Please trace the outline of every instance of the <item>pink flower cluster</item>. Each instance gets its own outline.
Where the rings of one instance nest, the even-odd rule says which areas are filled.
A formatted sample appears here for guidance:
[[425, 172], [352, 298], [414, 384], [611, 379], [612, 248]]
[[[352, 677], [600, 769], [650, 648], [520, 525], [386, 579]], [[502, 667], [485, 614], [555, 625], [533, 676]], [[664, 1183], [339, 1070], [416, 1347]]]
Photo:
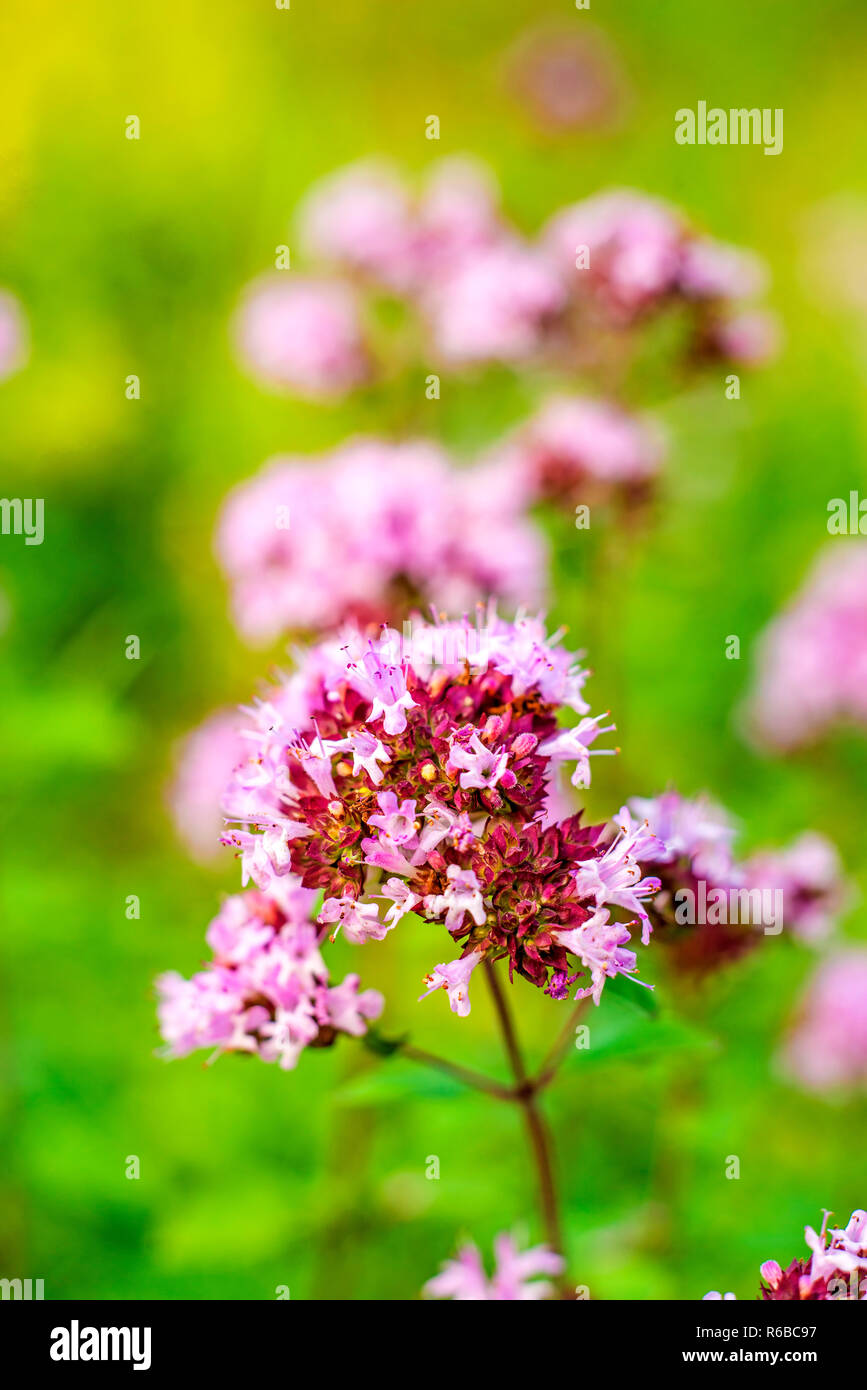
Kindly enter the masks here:
[[663, 437], [654, 425], [607, 402], [580, 396], [561, 396], [550, 399], [534, 415], [491, 452], [489, 466], [516, 491], [522, 492], [528, 505], [545, 499], [571, 507], [580, 502], [588, 504], [615, 495], [632, 502], [643, 499], [656, 477], [663, 455]]
[[804, 1088], [821, 1093], [867, 1090], [867, 949], [852, 947], [831, 954], [820, 964], [809, 985], [800, 1009], [800, 1015], [784, 1046], [782, 1062], [787, 1073]]
[[206, 932], [213, 954], [213, 962], [187, 980], [172, 971], [158, 978], [158, 1017], [168, 1057], [181, 1057], [201, 1047], [215, 1048], [216, 1054], [233, 1051], [254, 1053], [267, 1062], [278, 1061], [282, 1069], [293, 1069], [305, 1047], [328, 1046], [340, 1031], [357, 1037], [365, 1034], [368, 1020], [378, 1018], [383, 1006], [382, 996], [374, 990], [359, 991], [358, 975], [348, 975], [340, 985], [332, 986], [319, 947], [323, 933], [309, 920], [314, 895], [288, 878], [274, 883], [267, 895], [254, 891], [228, 898]]
[[[825, 1211], [822, 1227], [818, 1233], [810, 1226], [805, 1227], [805, 1240], [812, 1254], [802, 1259], [793, 1259], [785, 1271], [776, 1260], [765, 1261], [760, 1268], [761, 1282], [759, 1296], [762, 1301], [825, 1301], [846, 1299], [867, 1301], [867, 1212], [859, 1210], [853, 1212], [845, 1228], [826, 1229], [830, 1213]], [[734, 1299], [734, 1295], [711, 1292], [704, 1296], [704, 1300]]]
[[539, 1275], [559, 1276], [566, 1267], [562, 1258], [543, 1245], [520, 1252], [511, 1236], [504, 1233], [497, 1236], [494, 1243], [495, 1269], [491, 1279], [486, 1275], [481, 1256], [475, 1244], [469, 1243], [461, 1248], [454, 1259], [444, 1262], [440, 1273], [425, 1284], [424, 1293], [427, 1297], [460, 1301], [536, 1301], [551, 1298], [556, 1287], [546, 1279], [538, 1279]]
[[360, 439], [345, 444], [321, 460], [278, 458], [230, 494], [224, 505], [216, 537], [217, 554], [232, 586], [234, 619], [248, 641], [267, 642], [290, 630], [329, 631], [351, 617], [363, 625], [397, 621], [432, 603], [454, 611], [473, 606], [479, 596], [495, 595], [512, 604], [538, 601], [545, 586], [546, 550], [540, 533], [524, 513], [518, 491], [472, 469], [460, 470], [440, 447], [424, 441], [392, 443], [377, 439]]
[[[815, 832], [804, 833], [785, 849], [763, 851], [740, 861], [732, 853], [736, 829], [727, 813], [704, 797], [690, 800], [671, 790], [653, 799], [633, 798], [618, 822], [621, 833], [630, 831], [633, 816], [649, 824], [657, 845], [646, 854], [642, 866], [659, 874], [661, 889], [649, 911], [676, 968], [687, 973], [702, 974], [742, 955], [759, 941], [765, 928], [785, 928], [804, 941], [815, 942], [828, 936], [849, 898], [837, 851], [826, 838]], [[763, 912], [773, 913], [773, 921], [764, 921]], [[781, 905], [782, 921], [776, 919], [777, 908]], [[692, 916], [692, 908], [701, 909], [701, 916]]]
[[756, 682], [748, 707], [749, 719], [758, 739], [770, 748], [786, 750], [813, 741], [835, 724], [846, 721], [867, 725], [867, 542], [838, 540], [828, 544], [798, 595], [767, 628], [759, 643]]
[[435, 166], [418, 197], [413, 197], [399, 176], [385, 165], [361, 164], [333, 175], [310, 194], [300, 213], [300, 237], [309, 255], [338, 273], [358, 277], [371, 288], [404, 297], [420, 312], [439, 356], [452, 366], [490, 360], [521, 361], [535, 354], [546, 327], [561, 313], [566, 301], [565, 287], [544, 256], [520, 237], [502, 218], [493, 181], [484, 167], [466, 159], [450, 159]]
[[677, 210], [660, 200], [628, 190], [617, 190], [596, 195], [556, 213], [542, 233], [542, 242], [554, 265], [573, 282], [577, 308], [597, 326], [627, 327], [675, 305], [691, 312], [693, 349], [697, 355], [728, 358], [754, 365], [775, 349], [775, 332], [770, 318], [743, 305], [763, 290], [766, 279], [764, 267], [754, 255], [695, 233]]
[[[395, 631], [374, 642], [355, 629], [313, 648], [299, 673], [251, 712], [248, 760], [236, 769], [222, 808], [239, 827], [224, 838], [241, 851], [243, 875], [265, 891], [283, 874], [297, 875], [306, 888], [326, 891], [320, 919], [356, 942], [383, 938], [409, 911], [443, 927], [462, 948], [457, 959], [434, 966], [427, 977], [428, 992], [444, 988], [456, 1014], [469, 1013], [469, 976], [482, 961], [508, 960], [509, 968], [560, 1000], [580, 980], [576, 997], [591, 995], [598, 1003], [606, 977], [637, 972], [636, 955], [626, 947], [637, 921], [646, 943], [651, 928], [645, 903], [658, 889], [659, 879], [643, 876], [638, 864], [658, 847], [642, 824], [606, 841], [606, 825], [583, 827], [580, 816], [549, 820], [549, 783], [561, 766], [571, 767], [574, 786], [588, 786], [594, 741], [613, 727], [592, 714], [581, 693], [588, 674], [535, 617], [505, 622], [491, 606], [476, 629], [464, 623], [416, 624], [408, 651]], [[558, 725], [561, 711], [579, 716], [572, 728]], [[611, 917], [618, 908], [630, 916], [626, 923]]]
[[749, 889], [774, 889], [782, 892], [786, 924], [800, 940], [813, 944], [825, 941], [832, 933], [837, 920], [850, 904], [851, 893], [843, 874], [840, 857], [834, 845], [823, 835], [810, 831], [801, 833], [788, 847], [758, 851], [742, 864], [744, 884]]
[[337, 397], [361, 385], [370, 374], [370, 360], [362, 328], [358, 299], [350, 287], [338, 281], [305, 277], [274, 275], [260, 279], [245, 291], [235, 317], [235, 342], [241, 361], [266, 386], [292, 389], [296, 394], [313, 398]]
[[299, 239], [309, 261], [319, 269], [311, 278], [287, 270], [255, 285], [245, 298], [235, 332], [241, 355], [256, 376], [308, 396], [335, 395], [354, 388], [377, 369], [365, 302], [378, 294], [399, 298], [410, 307], [421, 330], [416, 348], [419, 361], [437, 360], [454, 369], [494, 361], [518, 364], [541, 358], [571, 368], [592, 353], [600, 327], [624, 328], [675, 305], [686, 311], [692, 324], [689, 351], [697, 358], [714, 356], [754, 362], [773, 349], [766, 319], [741, 306], [763, 287], [763, 270], [753, 257], [695, 233], [676, 210], [657, 200], [632, 192], [604, 193], [557, 212], [534, 242], [524, 237], [504, 218], [489, 170], [471, 160], [454, 158], [436, 164], [416, 194], [390, 166], [371, 161], [348, 167], [325, 180], [309, 194], [299, 213]]

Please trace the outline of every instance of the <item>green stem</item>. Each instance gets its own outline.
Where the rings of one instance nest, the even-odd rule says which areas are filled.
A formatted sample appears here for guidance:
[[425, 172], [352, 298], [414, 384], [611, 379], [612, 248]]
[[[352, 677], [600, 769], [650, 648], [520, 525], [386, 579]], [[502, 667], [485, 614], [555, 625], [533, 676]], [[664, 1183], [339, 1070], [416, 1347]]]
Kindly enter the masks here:
[[575, 1005], [554, 1044], [545, 1058], [535, 1081], [535, 1091], [541, 1091], [552, 1081], [571, 1044], [577, 1022], [586, 1010], [590, 1002], [589, 998], [583, 998]]
[[485, 958], [484, 968], [508, 1057], [516, 1082], [513, 1097], [521, 1106], [536, 1170], [540, 1207], [548, 1245], [555, 1253], [563, 1254], [564, 1246], [553, 1166], [551, 1136], [536, 1099], [538, 1084], [528, 1076], [508, 1006], [492, 963]]
[[479, 1072], [416, 1047], [404, 1039], [387, 1039], [371, 1026], [361, 1040], [366, 1048], [380, 1057], [389, 1057], [399, 1055], [435, 1070], [460, 1082], [468, 1087], [505, 1100], [514, 1100], [514, 1093], [512, 1088]]
[[399, 1047], [401, 1055], [437, 1070], [469, 1087], [504, 1100], [515, 1100], [514, 1089], [461, 1065], [439, 1057], [408, 1044], [404, 1044]]

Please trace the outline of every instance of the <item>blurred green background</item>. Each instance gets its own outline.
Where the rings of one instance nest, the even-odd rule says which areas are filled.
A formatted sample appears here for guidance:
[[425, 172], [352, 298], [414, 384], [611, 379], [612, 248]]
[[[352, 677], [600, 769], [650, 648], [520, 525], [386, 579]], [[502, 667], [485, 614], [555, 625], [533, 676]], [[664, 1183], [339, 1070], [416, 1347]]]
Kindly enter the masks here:
[[[504, 1227], [541, 1239], [523, 1134], [511, 1109], [347, 1045], [304, 1056], [295, 1074], [229, 1057], [214, 1067], [158, 1060], [151, 980], [163, 968], [196, 969], [219, 896], [239, 883], [232, 857], [212, 872], [191, 865], [175, 839], [163, 802], [176, 738], [215, 706], [248, 698], [268, 664], [235, 638], [210, 543], [222, 495], [275, 451], [325, 449], [356, 430], [389, 430], [406, 404], [376, 392], [327, 408], [266, 395], [237, 370], [226, 325], [242, 284], [270, 265], [298, 200], [314, 179], [360, 156], [385, 152], [414, 172], [445, 153], [472, 152], [491, 162], [513, 219], [532, 232], [561, 204], [624, 183], [673, 199], [716, 235], [758, 250], [770, 262], [787, 344], [776, 366], [743, 379], [741, 401], [727, 402], [718, 377], [662, 408], [674, 442], [653, 533], [623, 547], [622, 567], [589, 593], [576, 532], [560, 535], [555, 613], [591, 651], [593, 708], [614, 707], [623, 755], [596, 770], [590, 809], [605, 816], [625, 793], [708, 789], [742, 820], [745, 849], [816, 827], [837, 841], [850, 876], [867, 888], [863, 807], [867, 746], [851, 734], [797, 759], [762, 761], [738, 738], [734, 712], [748, 683], [752, 638], [799, 581], [825, 537], [826, 501], [864, 484], [863, 325], [803, 273], [811, 209], [840, 190], [867, 192], [867, 128], [861, 118], [866, 31], [861, 0], [798, 7], [776, 0], [701, 10], [687, 0], [624, 0], [587, 11], [530, 0], [442, 0], [435, 6], [296, 0], [286, 12], [263, 0], [191, 0], [134, 7], [84, 0], [73, 11], [39, 0], [6, 0], [0, 30], [6, 54], [0, 168], [0, 283], [19, 295], [32, 326], [31, 365], [0, 387], [3, 495], [45, 497], [45, 544], [0, 539], [0, 582], [11, 611], [2, 642], [2, 823], [0, 1273], [45, 1278], [46, 1297], [271, 1298], [281, 1284], [295, 1297], [411, 1298], [463, 1235], [484, 1246]], [[699, 1298], [710, 1287], [754, 1297], [760, 1260], [803, 1254], [802, 1225], [867, 1204], [864, 1101], [834, 1106], [800, 1095], [775, 1076], [770, 1059], [814, 958], [783, 936], [689, 999], [647, 952], [641, 970], [658, 984], [661, 1017], [653, 1022], [610, 990], [591, 1051], [570, 1055], [546, 1105], [557, 1135], [572, 1275], [598, 1298]], [[606, 34], [632, 92], [622, 122], [610, 132], [540, 133], [504, 83], [504, 55], [521, 34], [545, 19]], [[384, 1028], [492, 1072], [502, 1067], [483, 990], [463, 1023], [439, 1000], [414, 1003], [431, 947], [406, 930], [364, 950], [335, 946], [335, 970], [357, 967], [390, 997]], [[533, 385], [496, 372], [448, 385], [424, 426], [467, 453], [528, 408]], [[675, 145], [673, 111], [697, 103], [785, 108], [785, 152]], [[540, 1057], [561, 1023], [556, 1007], [520, 981], [513, 992], [528, 1053]], [[867, 936], [866, 910], [856, 905], [843, 926], [848, 937]], [[724, 660], [726, 635], [741, 636], [743, 660]], [[440, 143], [424, 140], [425, 116], [441, 117]], [[124, 399], [127, 374], [141, 376], [141, 400]], [[141, 117], [141, 140], [123, 138], [127, 115]], [[141, 637], [141, 661], [124, 658], [129, 633]], [[128, 894], [141, 896], [141, 920], [126, 920]], [[440, 1156], [440, 1181], [425, 1180], [427, 1156]], [[125, 1178], [127, 1155], [140, 1157], [141, 1179]], [[731, 1154], [741, 1158], [741, 1180], [724, 1178]]]

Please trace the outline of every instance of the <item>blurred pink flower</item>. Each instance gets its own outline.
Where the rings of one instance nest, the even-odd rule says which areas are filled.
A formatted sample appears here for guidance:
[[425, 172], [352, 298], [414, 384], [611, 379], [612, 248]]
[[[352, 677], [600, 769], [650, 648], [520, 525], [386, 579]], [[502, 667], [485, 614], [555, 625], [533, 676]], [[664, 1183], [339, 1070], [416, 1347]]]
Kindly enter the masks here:
[[747, 706], [748, 723], [761, 743], [776, 749], [792, 748], [818, 738], [832, 725], [844, 720], [867, 725], [867, 542], [838, 539], [826, 546], [797, 595], [771, 623], [758, 641], [756, 681]]
[[451, 273], [431, 282], [424, 299], [436, 348], [448, 364], [459, 365], [491, 360], [522, 361], [536, 354], [542, 346], [544, 333], [566, 305], [565, 286], [537, 251], [511, 239], [473, 252], [463, 257]]
[[246, 755], [247, 750], [240, 729], [240, 719], [236, 709], [214, 713], [200, 726], [187, 735], [179, 749], [175, 776], [169, 791], [169, 802], [177, 831], [192, 857], [202, 863], [220, 856], [219, 838], [224, 826], [224, 819], [220, 810], [220, 801], [233, 769]]
[[[695, 362], [729, 353], [737, 362], [764, 361], [773, 348], [769, 319], [742, 310], [743, 301], [761, 290], [765, 277], [759, 258], [696, 233], [679, 211], [659, 199], [628, 190], [601, 193], [559, 211], [531, 243], [503, 216], [496, 182], [487, 166], [462, 156], [436, 162], [414, 189], [388, 163], [366, 161], [337, 172], [315, 185], [299, 209], [299, 238], [309, 260], [340, 279], [328, 283], [374, 296], [381, 293], [404, 299], [413, 316], [399, 345], [402, 354], [411, 342], [421, 363], [431, 360], [431, 345], [445, 366], [458, 369], [485, 362], [556, 362], [570, 372], [583, 363], [614, 369], [627, 356], [623, 340], [604, 341], [607, 330], [625, 328], [670, 305], [688, 305], [690, 328], [684, 351]], [[360, 331], [332, 306], [304, 305], [308, 325], [295, 349], [288, 348], [282, 321], [291, 316], [285, 300], [275, 307], [265, 297], [255, 316], [246, 355], [260, 375], [313, 394], [327, 394], [355, 383], [368, 368]], [[560, 64], [568, 54], [554, 43], [543, 62]], [[589, 249], [589, 266], [575, 256], [583, 246]]]
[[709, 238], [697, 237], [684, 243], [679, 274], [679, 287], [687, 297], [702, 299], [741, 299], [753, 297], [767, 289], [768, 276], [766, 266], [756, 254]]
[[[589, 305], [596, 315], [596, 326], [608, 324], [623, 328], [674, 303], [689, 305], [692, 318], [691, 352], [696, 360], [719, 356], [748, 366], [764, 363], [777, 351], [780, 334], [775, 320], [768, 314], [742, 306], [766, 287], [767, 273], [762, 261], [754, 254], [697, 234], [678, 210], [658, 199], [627, 190], [600, 193], [557, 213], [542, 231], [542, 243], [568, 285], [575, 303]], [[593, 320], [583, 330], [593, 336]]]
[[778, 319], [772, 314], [763, 310], [746, 310], [726, 317], [711, 325], [704, 340], [706, 349], [736, 365], [740, 364], [750, 367], [765, 365], [777, 356], [782, 342], [782, 335]]
[[412, 284], [415, 274], [415, 233], [412, 203], [408, 191], [398, 174], [386, 163], [373, 160], [354, 164], [323, 179], [307, 194], [297, 214], [301, 245], [310, 256], [334, 268], [356, 272], [397, 290], [405, 290]]
[[419, 201], [417, 245], [417, 288], [422, 291], [430, 276], [443, 273], [473, 253], [501, 242], [507, 234], [499, 209], [499, 191], [491, 170], [483, 162], [464, 156], [456, 156], [438, 161], [430, 171]]
[[504, 476], [517, 475], [528, 504], [547, 497], [570, 505], [579, 500], [590, 501], [601, 492], [637, 495], [657, 475], [663, 451], [662, 433], [648, 421], [631, 415], [612, 404], [583, 396], [553, 397], [492, 452], [492, 463], [498, 463]]
[[800, 1015], [784, 1046], [781, 1059], [785, 1071], [805, 1089], [825, 1093], [852, 1089], [867, 1090], [867, 949], [854, 946], [837, 952], [821, 963], [810, 982], [800, 1008]]
[[418, 195], [413, 195], [396, 170], [384, 162], [368, 161], [352, 165], [321, 181], [306, 198], [298, 214], [301, 243], [312, 258], [353, 275], [360, 276], [394, 293], [415, 295], [421, 292], [432, 276], [444, 272], [464, 256], [503, 237], [498, 210], [496, 185], [485, 165], [465, 157], [452, 157], [434, 163]]
[[558, 26], [535, 29], [521, 35], [507, 57], [507, 82], [539, 127], [556, 132], [610, 126], [622, 113], [625, 80], [609, 44], [598, 30], [586, 31], [582, 23], [582, 33]]
[[784, 849], [760, 851], [744, 862], [742, 868], [745, 886], [749, 888], [780, 890], [783, 894], [785, 925], [798, 937], [811, 943], [827, 939], [850, 899], [850, 892], [843, 877], [839, 854], [833, 844], [818, 832], [805, 832]]
[[479, 1251], [473, 1243], [464, 1244], [454, 1259], [444, 1262], [439, 1273], [426, 1284], [423, 1291], [427, 1297], [467, 1301], [535, 1301], [551, 1298], [556, 1292], [555, 1286], [546, 1279], [537, 1279], [539, 1275], [559, 1276], [566, 1267], [562, 1258], [545, 1245], [535, 1246], [521, 1253], [509, 1234], [499, 1234], [494, 1241], [495, 1268], [491, 1279], [486, 1276]]
[[705, 796], [688, 799], [673, 789], [652, 798], [631, 798], [628, 809], [637, 819], [645, 821], [658, 842], [644, 850], [643, 861], [650, 864], [683, 865], [693, 874], [727, 886], [737, 878], [732, 849], [736, 828], [728, 813]]
[[318, 462], [278, 458], [228, 496], [219, 521], [216, 541], [217, 555], [232, 585], [232, 607], [239, 629], [251, 642], [268, 641], [291, 629], [329, 630], [351, 616], [364, 623], [399, 622], [414, 608], [435, 604], [460, 610], [493, 593], [512, 603], [538, 600], [544, 588], [546, 553], [541, 535], [523, 513], [521, 498], [491, 479], [482, 487], [472, 470], [460, 471], [437, 445], [421, 441], [391, 442], [362, 438], [348, 443]]
[[241, 360], [248, 371], [267, 385], [282, 387], [304, 396], [319, 397], [339, 396], [362, 383], [368, 375], [369, 366], [356, 299], [351, 289], [341, 281], [304, 278], [288, 272], [261, 280], [247, 289], [235, 319], [235, 337]]
[[[635, 315], [674, 291], [678, 285], [686, 229], [678, 213], [659, 200], [625, 189], [596, 195], [557, 212], [543, 229], [542, 240], [560, 273], [568, 278], [579, 298], [586, 289], [602, 299], [611, 312], [624, 317]], [[590, 259], [586, 269], [575, 266], [579, 249], [587, 247]]]
[[661, 844], [636, 854], [644, 869], [652, 866], [662, 880], [662, 891], [655, 897], [650, 912], [660, 944], [667, 946], [676, 969], [698, 976], [744, 954], [760, 942], [765, 929], [788, 930], [803, 940], [816, 941], [829, 935], [850, 897], [837, 851], [823, 835], [807, 831], [785, 849], [760, 851], [742, 862], [733, 856], [734, 825], [727, 813], [703, 797], [688, 800], [672, 790], [652, 799], [633, 798], [616, 823], [630, 825], [630, 814], [644, 819]]

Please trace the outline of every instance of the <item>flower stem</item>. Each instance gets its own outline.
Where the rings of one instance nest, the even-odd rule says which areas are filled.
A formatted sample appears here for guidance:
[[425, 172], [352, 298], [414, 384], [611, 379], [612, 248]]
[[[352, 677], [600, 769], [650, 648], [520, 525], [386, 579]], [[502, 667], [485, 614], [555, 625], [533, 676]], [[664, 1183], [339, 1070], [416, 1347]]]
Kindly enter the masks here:
[[470, 1087], [504, 1100], [515, 1100], [514, 1089], [482, 1074], [427, 1052], [408, 1044], [402, 1044], [399, 1050], [400, 1055], [437, 1070]]
[[474, 1070], [416, 1047], [403, 1038], [387, 1039], [371, 1026], [362, 1039], [366, 1048], [380, 1057], [401, 1056], [436, 1070], [469, 1087], [505, 1100], [515, 1099], [513, 1088]]
[[485, 958], [483, 964], [503, 1037], [508, 1057], [518, 1088], [525, 1087], [528, 1083], [528, 1077], [521, 1053], [516, 1033], [508, 1006], [496, 975], [495, 968], [489, 959]]
[[564, 1248], [552, 1159], [552, 1148], [549, 1130], [536, 1099], [538, 1083], [528, 1076], [509, 1009], [494, 968], [490, 961], [485, 958], [484, 967], [507, 1053], [517, 1083], [511, 1097], [521, 1105], [537, 1175], [540, 1207], [548, 1245], [555, 1253], [563, 1254]]
[[578, 1001], [545, 1059], [535, 1081], [536, 1091], [541, 1090], [551, 1082], [567, 1052], [575, 1031], [576, 1024], [589, 1005], [591, 999], [587, 997]]

